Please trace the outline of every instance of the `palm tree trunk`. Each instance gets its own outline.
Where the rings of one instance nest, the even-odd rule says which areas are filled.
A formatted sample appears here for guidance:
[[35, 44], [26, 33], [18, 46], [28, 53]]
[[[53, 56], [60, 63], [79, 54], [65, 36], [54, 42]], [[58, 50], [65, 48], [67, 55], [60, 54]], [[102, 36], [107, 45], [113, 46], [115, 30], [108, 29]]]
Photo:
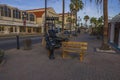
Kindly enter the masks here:
[[103, 0], [103, 8], [104, 18], [104, 22], [103, 35], [103, 40], [102, 44], [101, 49], [107, 50], [110, 49], [108, 43], [108, 0]]
[[77, 25], [77, 10], [76, 12], [76, 27]]
[[64, 0], [62, 1], [63, 3], [63, 9], [62, 20], [62, 31], [64, 31], [64, 13], [65, 5], [65, 1]]

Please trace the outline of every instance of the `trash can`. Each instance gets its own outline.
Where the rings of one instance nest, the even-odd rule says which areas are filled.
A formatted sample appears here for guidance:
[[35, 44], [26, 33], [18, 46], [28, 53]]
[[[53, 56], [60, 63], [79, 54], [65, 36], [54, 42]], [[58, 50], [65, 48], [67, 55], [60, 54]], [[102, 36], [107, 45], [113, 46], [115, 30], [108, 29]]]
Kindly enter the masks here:
[[25, 39], [24, 38], [23, 43], [24, 50], [28, 50], [32, 49], [32, 43], [31, 39]]

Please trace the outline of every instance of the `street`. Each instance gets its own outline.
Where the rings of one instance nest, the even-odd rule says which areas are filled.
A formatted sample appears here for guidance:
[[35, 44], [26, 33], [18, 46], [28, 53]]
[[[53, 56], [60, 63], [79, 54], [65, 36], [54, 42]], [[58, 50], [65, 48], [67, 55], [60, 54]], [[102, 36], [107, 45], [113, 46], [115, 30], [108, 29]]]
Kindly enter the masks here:
[[41, 43], [40, 43], [33, 45], [32, 49], [31, 50], [27, 50], [19, 49], [20, 50], [14, 49], [6, 50], [5, 53], [5, 63], [0, 65], [0, 80], [120, 80], [120, 54], [116, 53], [111, 53], [99, 52], [95, 51], [96, 46], [97, 47], [100, 47], [101, 43], [101, 40], [96, 39], [96, 37], [94, 36], [89, 36], [89, 34], [81, 34], [75, 38], [71, 38], [71, 41], [84, 41], [88, 43], [88, 49], [84, 56], [84, 58], [83, 62], [80, 62], [79, 59], [79, 55], [71, 53], [68, 53], [65, 59], [64, 59], [61, 57], [62, 53], [62, 49], [59, 49], [55, 50], [54, 55], [55, 53], [55, 59], [53, 60], [49, 60], [48, 56], [48, 52], [45, 47], [42, 46]]
[[[16, 48], [17, 46], [17, 41], [16, 37], [11, 37], [13, 38], [4, 38], [0, 39], [0, 49], [8, 50], [9, 49]], [[28, 36], [30, 37], [23, 37], [25, 38], [21, 37], [19, 38], [20, 40], [19, 39], [20, 44], [20, 48], [23, 47], [23, 40], [28, 39], [26, 38], [30, 38], [32, 40], [32, 44], [40, 43], [42, 38], [43, 37], [37, 36], [32, 37]]]

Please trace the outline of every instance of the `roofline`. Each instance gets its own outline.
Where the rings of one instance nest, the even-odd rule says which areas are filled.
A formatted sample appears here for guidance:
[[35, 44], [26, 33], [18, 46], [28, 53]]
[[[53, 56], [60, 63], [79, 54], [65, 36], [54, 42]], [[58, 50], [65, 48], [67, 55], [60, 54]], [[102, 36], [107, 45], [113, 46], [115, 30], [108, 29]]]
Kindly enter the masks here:
[[[45, 8], [38, 8], [36, 9], [32, 9], [26, 10], [24, 11], [28, 11], [39, 10], [45, 10]], [[53, 8], [51, 7], [47, 7], [47, 9]]]

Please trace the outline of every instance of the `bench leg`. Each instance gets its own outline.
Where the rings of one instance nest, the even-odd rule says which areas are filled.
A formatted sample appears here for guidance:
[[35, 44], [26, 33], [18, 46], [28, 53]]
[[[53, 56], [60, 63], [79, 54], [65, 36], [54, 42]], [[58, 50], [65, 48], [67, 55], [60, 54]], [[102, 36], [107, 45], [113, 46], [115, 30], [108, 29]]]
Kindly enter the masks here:
[[84, 51], [81, 51], [80, 56], [80, 61], [82, 62], [84, 58]]
[[45, 47], [46, 43], [45, 38], [43, 38], [42, 41], [42, 46]]
[[50, 56], [50, 50], [48, 50], [48, 56]]
[[63, 60], [65, 58], [66, 54], [65, 50], [64, 52], [63, 50], [62, 56]]
[[80, 53], [80, 62], [84, 61], [83, 60], [83, 53]]

